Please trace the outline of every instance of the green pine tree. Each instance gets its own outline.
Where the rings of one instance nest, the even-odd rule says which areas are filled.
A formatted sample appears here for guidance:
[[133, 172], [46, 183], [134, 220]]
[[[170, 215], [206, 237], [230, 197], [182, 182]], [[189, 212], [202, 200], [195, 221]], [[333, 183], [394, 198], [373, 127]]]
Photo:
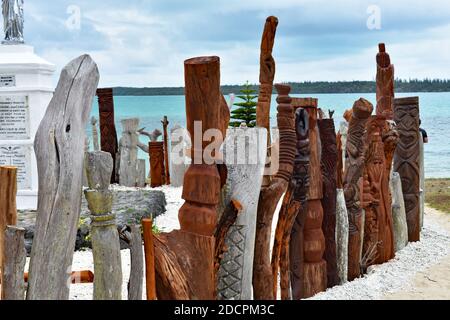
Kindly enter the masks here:
[[256, 127], [256, 109], [257, 103], [255, 100], [259, 97], [256, 94], [255, 96], [256, 90], [252, 89], [248, 81], [247, 81], [243, 89], [239, 90], [241, 94], [236, 97], [244, 101], [242, 101], [234, 104], [237, 108], [231, 112], [231, 119], [237, 120], [230, 122], [230, 127], [239, 127], [242, 123], [246, 123], [248, 127]]

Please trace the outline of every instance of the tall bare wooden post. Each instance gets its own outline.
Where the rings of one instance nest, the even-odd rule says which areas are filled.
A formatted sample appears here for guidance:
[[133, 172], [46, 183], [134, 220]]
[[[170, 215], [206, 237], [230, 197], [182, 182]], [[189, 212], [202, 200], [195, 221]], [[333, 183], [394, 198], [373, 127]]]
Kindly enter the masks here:
[[99, 74], [95, 62], [87, 55], [83, 55], [70, 62], [62, 71], [61, 76], [50, 104], [36, 134], [34, 149], [37, 157], [39, 184], [38, 204], [35, 233], [32, 247], [27, 295], [28, 300], [65, 300], [69, 298], [69, 287], [73, 255], [80, 213], [82, 190], [82, 175], [84, 159], [83, 149], [85, 138], [85, 129], [87, 125], [93, 98], [99, 81]]
[[152, 219], [146, 218], [142, 220], [145, 257], [146, 274], [145, 272], [146, 280], [146, 292], [147, 300], [156, 300], [155, 265], [155, 251], [153, 239], [153, 223]]
[[101, 148], [102, 151], [109, 152], [113, 158], [114, 162], [114, 168], [113, 173], [111, 177], [111, 183], [117, 183], [118, 168], [116, 168], [116, 156], [118, 152], [118, 141], [115, 123], [114, 112], [113, 88], [99, 88], [96, 92], [98, 97], [99, 111], [100, 120]]
[[97, 126], [98, 120], [94, 117], [91, 118], [92, 135], [94, 151], [100, 151], [99, 138], [98, 134], [98, 130]]
[[113, 193], [109, 189], [110, 178], [113, 168], [113, 160], [109, 153], [99, 151], [87, 153], [85, 161], [86, 165], [89, 189], [85, 190], [84, 192], [91, 215], [91, 226], [92, 250], [94, 261], [94, 300], [120, 300], [122, 297], [122, 279], [121, 260], [119, 236], [115, 220], [115, 216], [112, 212]]
[[25, 290], [24, 271], [27, 253], [25, 247], [25, 241], [24, 237], [25, 233], [25, 229], [7, 225], [4, 234], [4, 242], [8, 244], [4, 249], [1, 282], [1, 300], [24, 300], [25, 296]]
[[377, 85], [376, 96], [377, 101], [376, 110], [376, 115], [383, 116], [388, 120], [393, 120], [394, 114], [394, 110], [393, 106], [394, 102], [394, 67], [391, 63], [390, 56], [386, 52], [385, 44], [380, 42], [379, 47], [379, 52], [376, 57], [377, 67], [377, 72], [376, 81]]
[[168, 134], [168, 128], [169, 122], [166, 115], [164, 118], [162, 122], [163, 126], [163, 132], [164, 152], [164, 159], [165, 175], [164, 173], [165, 178], [165, 182], [166, 186], [171, 184], [170, 178], [170, 174], [169, 165], [170, 167], [169, 160], [169, 155]]
[[138, 134], [139, 118], [121, 119], [122, 129], [123, 127], [122, 136], [119, 143], [120, 157], [119, 177], [119, 181], [120, 185], [130, 187], [135, 187], [137, 183], [138, 178], [137, 167], [138, 161], [137, 156]]
[[15, 225], [17, 221], [16, 199], [17, 191], [17, 168], [10, 166], [0, 166], [0, 272], [1, 272], [4, 248], [5, 243], [4, 238], [4, 232], [7, 225]]

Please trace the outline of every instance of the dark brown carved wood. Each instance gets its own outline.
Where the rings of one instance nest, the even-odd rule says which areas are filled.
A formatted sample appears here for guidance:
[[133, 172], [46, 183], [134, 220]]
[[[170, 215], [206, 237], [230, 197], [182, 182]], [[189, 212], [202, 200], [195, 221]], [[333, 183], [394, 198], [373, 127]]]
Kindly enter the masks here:
[[343, 150], [342, 140], [342, 136], [340, 132], [339, 131], [336, 135], [337, 160], [336, 169], [337, 173], [336, 180], [336, 184], [338, 189], [342, 189], [343, 185], [343, 182], [344, 162], [342, 150]]
[[323, 258], [325, 249], [325, 238], [322, 230], [323, 214], [323, 209], [321, 201], [323, 197], [323, 182], [321, 169], [320, 148], [320, 140], [317, 123], [317, 99], [311, 99], [310, 104], [304, 107], [308, 113], [309, 117], [310, 163], [309, 171], [310, 185], [308, 192], [308, 207], [303, 229], [304, 237], [304, 267], [303, 287], [302, 291], [303, 298], [308, 298], [326, 289], [327, 285], [327, 271], [326, 262]]
[[169, 159], [169, 155], [168, 136], [168, 130], [167, 130], [169, 123], [167, 116], [164, 116], [162, 123], [163, 127], [163, 132], [164, 152], [164, 180], [165, 178], [164, 184], [168, 185], [172, 184], [170, 182]]
[[296, 111], [296, 147], [297, 151], [294, 163], [294, 168], [293, 179], [295, 183], [294, 200], [300, 203], [301, 207], [296, 216], [291, 232], [291, 236], [289, 249], [291, 277], [292, 299], [297, 300], [302, 298], [304, 269], [303, 270], [304, 256], [304, 236], [303, 229], [306, 217], [308, 203], [307, 198], [309, 187], [309, 158], [310, 154], [309, 131], [309, 116], [305, 109], [299, 107]]
[[394, 117], [400, 137], [394, 156], [394, 171], [400, 173], [406, 210], [408, 230], [408, 238], [410, 242], [420, 241], [420, 207], [419, 203], [420, 177], [420, 168], [419, 163], [420, 159], [419, 138], [420, 140], [419, 127], [419, 97], [411, 97], [409, 98], [400, 98], [394, 100]]
[[336, 219], [337, 179], [337, 161], [338, 153], [337, 149], [335, 128], [333, 119], [323, 119], [318, 121], [322, 149], [321, 158], [321, 164], [323, 183], [323, 192], [322, 205], [324, 214], [322, 228], [325, 238], [325, 249], [324, 258], [327, 263], [327, 287], [333, 287], [339, 283], [337, 268], [336, 245]]
[[366, 149], [366, 123], [373, 110], [373, 105], [365, 99], [361, 98], [354, 103], [352, 114], [349, 124], [347, 143], [346, 148], [348, 157], [346, 161], [346, 168], [344, 176], [344, 192], [349, 219], [349, 233], [348, 256], [348, 280], [350, 281], [360, 276], [361, 272], [360, 264], [361, 258], [363, 224], [362, 221], [362, 210], [360, 198], [362, 178], [364, 167], [364, 160]]
[[255, 243], [255, 251], [253, 273], [253, 286], [255, 299], [260, 300], [267, 300], [274, 299], [273, 292], [273, 280], [270, 259], [270, 241], [273, 216], [278, 203], [283, 194], [287, 189], [293, 170], [293, 162], [295, 155], [295, 142], [294, 115], [289, 94], [291, 88], [287, 85], [277, 84], [275, 86], [278, 92], [278, 111], [277, 120], [280, 133], [280, 143], [279, 170], [268, 186], [263, 186], [261, 190], [257, 213], [257, 223]]
[[[193, 142], [192, 154], [193, 162], [186, 172], [182, 196], [185, 201], [179, 212], [180, 230], [175, 230], [168, 234], [159, 234], [155, 239], [155, 263], [157, 283], [156, 287], [158, 299], [215, 299], [215, 291], [216, 287], [214, 262], [215, 254], [215, 241], [214, 234], [217, 224], [217, 206], [219, 202], [221, 180], [216, 164], [208, 164], [209, 159], [203, 159], [203, 152], [208, 143], [202, 140], [204, 132], [210, 129], [220, 129], [224, 122], [222, 118], [222, 96], [220, 92], [220, 61], [218, 57], [199, 57], [185, 61], [185, 89], [187, 126]], [[194, 130], [194, 121], [200, 121], [202, 125], [201, 130]]]
[[99, 110], [100, 125], [101, 143], [101, 150], [110, 153], [113, 158], [113, 163], [114, 167], [113, 172], [111, 179], [111, 183], [117, 183], [118, 181], [116, 178], [116, 155], [118, 151], [118, 145], [117, 134], [115, 125], [114, 112], [113, 88], [100, 88], [95, 92], [98, 98]]
[[391, 63], [390, 56], [386, 53], [385, 44], [380, 42], [379, 47], [379, 52], [376, 58], [377, 65], [376, 88], [377, 88], [376, 93], [377, 104], [376, 109], [376, 115], [383, 116], [388, 120], [392, 120], [394, 116], [393, 104], [394, 96], [394, 67]]
[[150, 167], [151, 183], [151, 187], [161, 187], [164, 183], [164, 174], [165, 170], [164, 161], [164, 146], [163, 142], [149, 142], [149, 147]]

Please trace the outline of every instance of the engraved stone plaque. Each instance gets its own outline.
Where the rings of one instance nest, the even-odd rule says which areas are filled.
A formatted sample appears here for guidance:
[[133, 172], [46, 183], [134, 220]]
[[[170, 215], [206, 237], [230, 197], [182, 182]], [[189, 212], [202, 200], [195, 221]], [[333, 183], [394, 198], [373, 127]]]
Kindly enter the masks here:
[[17, 167], [17, 180], [18, 190], [31, 190], [31, 159], [32, 145], [0, 145], [0, 165], [13, 166]]
[[16, 85], [16, 79], [14, 75], [0, 75], [0, 87], [15, 87]]
[[7, 95], [2, 95], [0, 98], [0, 140], [26, 140], [30, 138], [30, 128], [29, 105], [28, 98], [27, 96]]

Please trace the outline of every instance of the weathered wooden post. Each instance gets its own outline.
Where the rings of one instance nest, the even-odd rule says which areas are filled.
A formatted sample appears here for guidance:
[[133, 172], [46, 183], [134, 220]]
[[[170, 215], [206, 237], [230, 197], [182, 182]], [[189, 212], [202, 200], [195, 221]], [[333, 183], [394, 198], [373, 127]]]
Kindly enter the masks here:
[[91, 229], [90, 233], [92, 240], [92, 250], [94, 261], [94, 300], [121, 300], [122, 296], [122, 279], [121, 260], [119, 236], [115, 220], [115, 214], [112, 213], [113, 194], [109, 189], [110, 176], [113, 169], [113, 160], [109, 153], [99, 151], [87, 153], [85, 160], [87, 171], [89, 189], [85, 190], [84, 192], [91, 215]]
[[391, 177], [390, 184], [390, 190], [392, 194], [392, 210], [394, 243], [395, 251], [396, 252], [404, 248], [408, 243], [408, 231], [406, 217], [405, 205], [403, 196], [401, 180], [400, 176], [397, 172], [393, 172]]
[[146, 183], [146, 160], [142, 159], [138, 159], [137, 162], [137, 178], [136, 187], [142, 188], [145, 187]]
[[113, 88], [99, 88], [96, 92], [98, 98], [100, 125], [101, 150], [110, 153], [112, 157], [114, 162], [114, 166], [113, 173], [111, 177], [111, 183], [117, 183], [119, 182], [117, 178], [118, 172], [118, 168], [116, 168], [118, 148], [119, 148], [114, 116], [114, 109]]
[[351, 281], [360, 276], [361, 272], [360, 266], [362, 250], [363, 236], [364, 228], [363, 217], [364, 213], [361, 206], [361, 188], [364, 165], [364, 159], [366, 151], [366, 124], [373, 110], [373, 104], [362, 98], [355, 102], [350, 120], [346, 148], [348, 156], [344, 178], [344, 193], [348, 214], [349, 228], [348, 251], [348, 280]]
[[376, 96], [377, 101], [376, 110], [376, 115], [383, 116], [388, 120], [393, 120], [394, 116], [394, 110], [393, 106], [394, 98], [394, 67], [391, 63], [390, 56], [386, 53], [385, 44], [380, 42], [379, 47], [379, 52], [376, 57], [377, 67], [377, 72], [376, 81], [377, 85]]
[[425, 205], [425, 178], [424, 157], [424, 145], [422, 133], [420, 132], [419, 140], [420, 158], [419, 162], [420, 164], [420, 227], [422, 230], [423, 226], [424, 219]]
[[336, 245], [337, 267], [339, 278], [339, 283], [343, 284], [347, 282], [348, 276], [348, 249], [349, 227], [348, 214], [346, 206], [344, 193], [343, 189], [337, 189], [336, 212]]
[[310, 162], [310, 166], [309, 170], [310, 182], [308, 194], [308, 208], [304, 224], [304, 261], [303, 298], [310, 297], [322, 291], [325, 291], [327, 287], [327, 269], [326, 262], [323, 258], [325, 250], [325, 238], [322, 230], [323, 214], [322, 200], [323, 196], [323, 183], [320, 160], [320, 140], [317, 122], [317, 99], [310, 98], [308, 103], [304, 107], [308, 113], [309, 117]]
[[128, 286], [128, 300], [142, 300], [143, 290], [144, 261], [144, 257], [143, 253], [141, 229], [139, 225], [129, 225], [130, 233], [130, 252], [131, 264], [129, 281]]
[[346, 161], [346, 145], [347, 141], [348, 123], [347, 121], [341, 121], [340, 125], [339, 130], [336, 137], [336, 143], [338, 152], [337, 163], [337, 187], [342, 190], [345, 170]]
[[7, 245], [4, 249], [2, 256], [3, 260], [2, 264], [1, 285], [1, 300], [24, 300], [25, 296], [25, 290], [24, 271], [27, 253], [25, 247], [25, 242], [24, 237], [25, 233], [25, 229], [8, 225], [4, 232], [4, 241]]
[[125, 119], [121, 120], [122, 128], [122, 136], [119, 143], [120, 157], [119, 180], [120, 185], [130, 187], [135, 187], [137, 182], [137, 154], [138, 134], [139, 118], [132, 118], [130, 119]]
[[186, 146], [185, 135], [185, 129], [178, 125], [174, 125], [171, 130], [171, 142], [170, 167], [171, 185], [174, 187], [179, 187], [183, 185], [184, 177], [185, 172], [187, 167], [185, 163], [186, 159], [185, 150]]
[[167, 116], [164, 116], [164, 118], [162, 122], [163, 128], [163, 132], [164, 152], [164, 165], [165, 171], [164, 169], [165, 182], [166, 186], [171, 184], [170, 173], [169, 155], [168, 138], [168, 132], [167, 130], [169, 123], [168, 119], [167, 121]]
[[145, 256], [145, 262], [146, 290], [146, 294], [147, 300], [156, 300], [156, 287], [155, 264], [155, 251], [153, 239], [153, 222], [151, 218], [146, 218], [142, 220], [143, 233]]
[[241, 213], [227, 235], [225, 241], [228, 250], [224, 254], [218, 274], [218, 299], [235, 300], [252, 300], [252, 280], [256, 225], [256, 219], [259, 196], [259, 192], [261, 188], [263, 172], [265, 164], [267, 145], [267, 132], [265, 128], [238, 128], [229, 129], [223, 150], [225, 163], [228, 169], [227, 188], [225, 203], [229, 203], [233, 199], [239, 201], [243, 208]]
[[76, 235], [80, 212], [82, 187], [82, 177], [84, 154], [78, 151], [83, 150], [85, 131], [93, 99], [99, 78], [98, 70], [94, 61], [87, 55], [83, 55], [72, 61], [63, 69], [53, 97], [37, 132], [34, 146], [38, 165], [39, 185], [38, 206], [35, 231], [31, 255], [27, 299], [32, 300], [66, 300], [69, 296], [69, 283]]
[[273, 178], [269, 186], [263, 186], [261, 190], [257, 214], [257, 226], [255, 244], [255, 253], [253, 269], [253, 290], [255, 299], [260, 300], [269, 300], [274, 299], [273, 294], [273, 278], [270, 260], [270, 241], [273, 216], [278, 203], [280, 199], [287, 189], [293, 170], [293, 163], [296, 151], [295, 117], [291, 103], [291, 99], [289, 95], [290, 89], [288, 85], [279, 84], [275, 85], [278, 92], [278, 113], [277, 117], [278, 127], [280, 131], [280, 146], [279, 169], [277, 173]]
[[301, 299], [302, 295], [304, 271], [304, 234], [303, 229], [307, 211], [307, 197], [309, 189], [309, 170], [310, 158], [309, 123], [309, 116], [306, 110], [299, 106], [296, 111], [296, 127], [297, 141], [296, 148], [297, 150], [294, 162], [294, 170], [292, 178], [295, 182], [294, 199], [301, 203], [301, 208], [297, 213], [291, 232], [289, 248], [290, 272], [290, 279], [292, 291], [292, 297], [295, 301]]
[[395, 99], [394, 119], [397, 125], [397, 129], [400, 135], [400, 139], [395, 152], [394, 159], [394, 171], [399, 173], [402, 181], [402, 186], [405, 204], [408, 229], [408, 240], [411, 242], [420, 241], [420, 151], [419, 114], [419, 97], [410, 97], [408, 98], [401, 98]]
[[164, 183], [164, 175], [165, 171], [164, 162], [164, 146], [163, 142], [155, 141], [150, 141], [149, 144], [150, 167], [151, 181], [151, 187], [161, 187]]
[[17, 168], [12, 166], [0, 166], [0, 272], [1, 272], [4, 248], [5, 248], [4, 233], [7, 225], [15, 225], [17, 222], [16, 197], [17, 193]]
[[337, 161], [338, 155], [334, 120], [331, 118], [318, 120], [318, 125], [320, 134], [321, 148], [321, 166], [323, 185], [323, 197], [321, 201], [324, 215], [323, 217], [322, 228], [325, 238], [325, 247], [324, 258], [327, 264], [327, 287], [333, 287], [339, 283], [337, 268], [336, 247], [336, 204], [337, 196], [336, 192], [337, 184]]
[[92, 134], [94, 151], [100, 151], [99, 139], [97, 126], [98, 120], [94, 117], [92, 117], [91, 120]]

